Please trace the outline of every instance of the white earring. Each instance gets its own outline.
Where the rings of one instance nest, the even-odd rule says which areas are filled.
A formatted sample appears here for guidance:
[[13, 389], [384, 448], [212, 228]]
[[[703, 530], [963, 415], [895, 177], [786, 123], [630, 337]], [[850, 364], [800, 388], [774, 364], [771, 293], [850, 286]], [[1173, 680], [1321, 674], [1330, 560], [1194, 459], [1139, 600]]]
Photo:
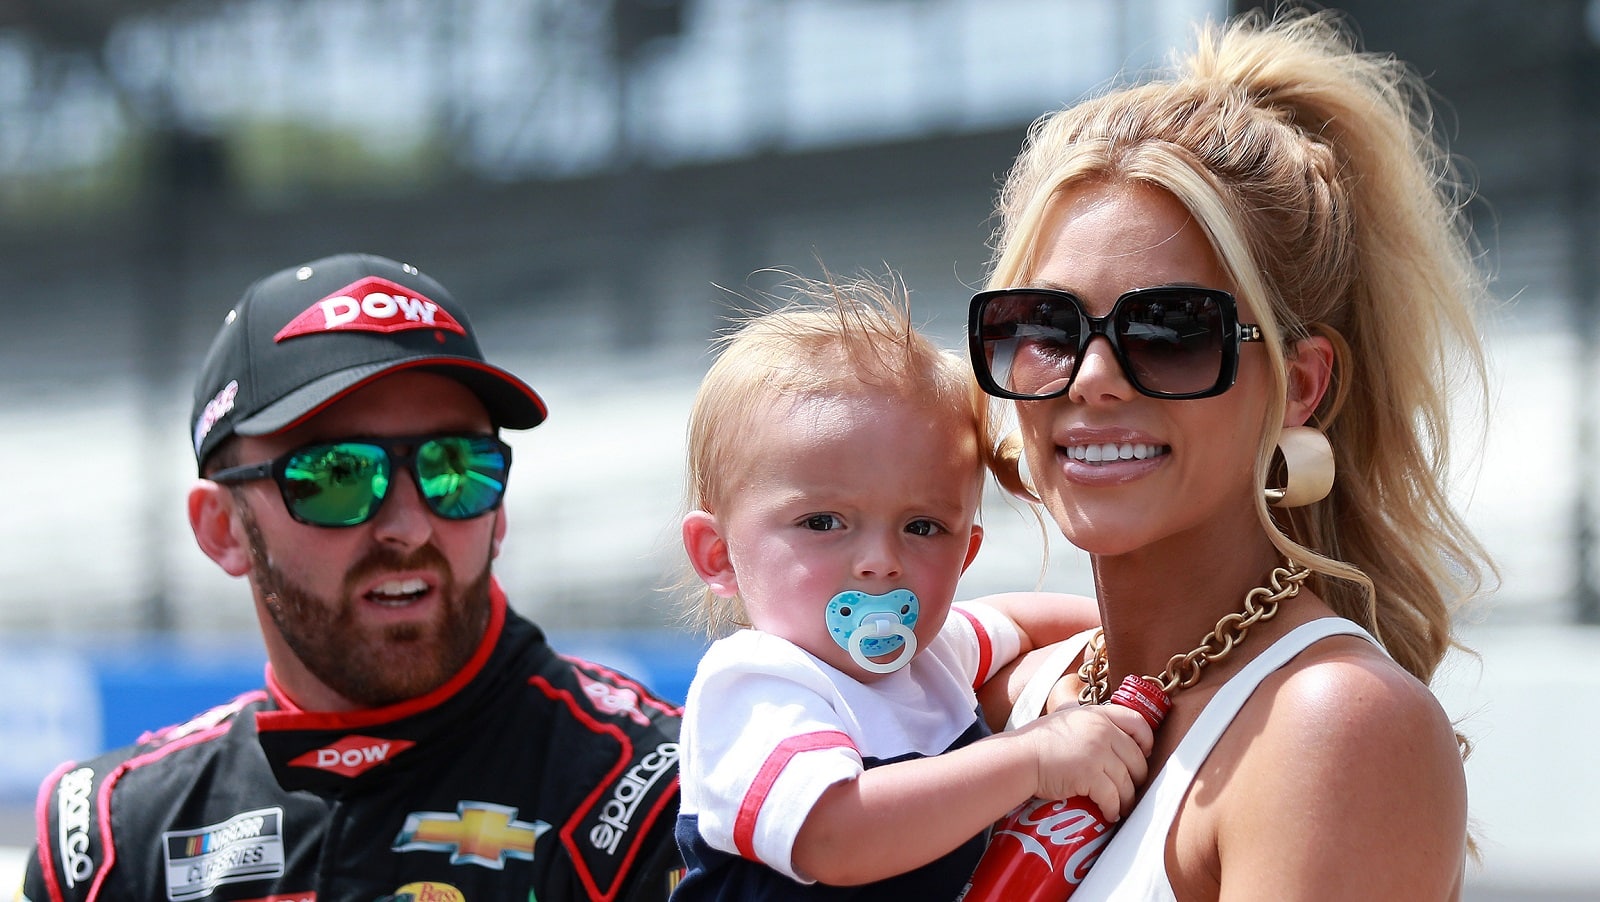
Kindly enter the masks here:
[[1335, 463], [1332, 448], [1325, 435], [1314, 427], [1298, 426], [1283, 429], [1278, 440], [1277, 453], [1283, 462], [1284, 483], [1282, 487], [1266, 487], [1264, 491], [1268, 505], [1280, 508], [1289, 508], [1305, 506], [1325, 498], [1331, 490], [1335, 475]]

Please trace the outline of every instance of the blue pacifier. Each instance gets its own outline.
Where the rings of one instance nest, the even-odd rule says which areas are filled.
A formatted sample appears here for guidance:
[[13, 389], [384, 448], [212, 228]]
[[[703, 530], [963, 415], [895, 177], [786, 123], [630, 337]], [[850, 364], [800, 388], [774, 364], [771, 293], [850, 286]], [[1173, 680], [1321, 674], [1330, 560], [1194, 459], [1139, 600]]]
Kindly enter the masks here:
[[[826, 624], [833, 639], [848, 652], [858, 665], [869, 672], [884, 674], [893, 672], [910, 663], [917, 650], [917, 641], [912, 629], [919, 618], [920, 606], [915, 595], [908, 589], [898, 589], [882, 595], [871, 595], [856, 591], [845, 591], [838, 594], [829, 602], [826, 612]], [[869, 659], [903, 649], [902, 653], [887, 663], [878, 663]]]

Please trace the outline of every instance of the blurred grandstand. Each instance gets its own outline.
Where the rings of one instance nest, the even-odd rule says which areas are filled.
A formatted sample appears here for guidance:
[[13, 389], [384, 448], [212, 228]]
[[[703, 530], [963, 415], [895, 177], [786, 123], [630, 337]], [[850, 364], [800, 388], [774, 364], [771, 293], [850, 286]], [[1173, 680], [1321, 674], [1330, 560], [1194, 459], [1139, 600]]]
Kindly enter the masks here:
[[[7, 513], [0, 530], [0, 802], [19, 806], [50, 764], [132, 736], [258, 682], [261, 656], [248, 597], [194, 549], [179, 500], [193, 469], [184, 437], [191, 375], [226, 307], [257, 274], [341, 249], [366, 249], [414, 262], [441, 279], [472, 309], [492, 356], [537, 385], [552, 407], [550, 422], [513, 440], [519, 463], [507, 504], [513, 524], [498, 571], [515, 604], [579, 650], [680, 692], [702, 640], [678, 631], [663, 586], [674, 576], [682, 427], [708, 341], [731, 307], [780, 281], [770, 269], [903, 272], [921, 318], [954, 347], [970, 289], [982, 281], [991, 196], [1032, 118], [1185, 43], [1192, 22], [1254, 4], [1167, 0], [0, 0], [0, 416]], [[1462, 449], [1462, 499], [1504, 568], [1504, 585], [1467, 633], [1484, 660], [1455, 662], [1440, 692], [1480, 745], [1469, 769], [1488, 862], [1469, 899], [1591, 898], [1600, 888], [1599, 776], [1583, 773], [1571, 719], [1544, 696], [1600, 689], [1600, 568], [1595, 563], [1595, 360], [1600, 277], [1600, 2], [1355, 1], [1343, 4], [1372, 50], [1396, 52], [1431, 77], [1447, 132], [1483, 198], [1471, 207], [1504, 307], [1491, 323], [1500, 399], [1486, 442]], [[964, 586], [972, 594], [1033, 584], [1044, 548], [1038, 525], [996, 496], [987, 509], [990, 538]], [[1050, 546], [1050, 586], [1089, 591], [1085, 559], [1059, 540]], [[1572, 760], [1572, 785], [1539, 801], [1527, 776], [1554, 756]], [[18, 841], [20, 828], [0, 818], [0, 842]]]

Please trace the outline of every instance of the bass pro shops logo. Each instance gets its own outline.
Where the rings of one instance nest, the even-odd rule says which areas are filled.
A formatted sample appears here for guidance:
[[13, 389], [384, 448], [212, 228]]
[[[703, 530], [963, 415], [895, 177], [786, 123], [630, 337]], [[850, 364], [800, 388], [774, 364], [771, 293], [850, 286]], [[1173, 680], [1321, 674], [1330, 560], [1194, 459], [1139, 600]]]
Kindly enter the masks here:
[[464, 336], [467, 331], [452, 315], [435, 302], [389, 280], [369, 276], [347, 286], [313, 304], [276, 334], [273, 341], [280, 342], [296, 336], [337, 331], [395, 332], [420, 329], [449, 331]]
[[[429, 882], [417, 882], [403, 885], [392, 894], [379, 898], [374, 902], [466, 902], [466, 897], [459, 889], [448, 884]], [[529, 902], [537, 902], [530, 894]]]

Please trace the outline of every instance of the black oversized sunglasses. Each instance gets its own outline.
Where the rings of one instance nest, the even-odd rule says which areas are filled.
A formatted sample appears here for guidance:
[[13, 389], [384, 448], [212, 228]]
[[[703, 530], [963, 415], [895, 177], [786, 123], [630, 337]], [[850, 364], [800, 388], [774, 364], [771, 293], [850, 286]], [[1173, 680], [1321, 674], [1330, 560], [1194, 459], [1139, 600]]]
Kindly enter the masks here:
[[1039, 288], [1014, 288], [979, 292], [971, 301], [968, 324], [969, 348], [978, 383], [990, 395], [1017, 400], [1044, 400], [1064, 395], [1074, 382], [1090, 342], [1097, 335], [1105, 337], [1132, 388], [1148, 397], [1178, 400], [1212, 397], [1228, 390], [1236, 378], [1240, 343], [1263, 341], [1259, 325], [1239, 323], [1234, 296], [1222, 290], [1187, 286], [1159, 286], [1132, 290], [1119, 297], [1106, 317], [1090, 316], [1079, 299], [1069, 292]]
[[427, 508], [440, 517], [453, 520], [472, 519], [498, 507], [504, 498], [512, 449], [494, 436], [465, 434], [391, 438], [363, 438], [306, 445], [266, 462], [220, 470], [209, 477], [214, 482], [229, 484], [271, 478], [276, 482], [289, 514], [300, 522], [321, 527], [349, 527], [371, 521], [387, 497], [396, 468], [409, 469]]

